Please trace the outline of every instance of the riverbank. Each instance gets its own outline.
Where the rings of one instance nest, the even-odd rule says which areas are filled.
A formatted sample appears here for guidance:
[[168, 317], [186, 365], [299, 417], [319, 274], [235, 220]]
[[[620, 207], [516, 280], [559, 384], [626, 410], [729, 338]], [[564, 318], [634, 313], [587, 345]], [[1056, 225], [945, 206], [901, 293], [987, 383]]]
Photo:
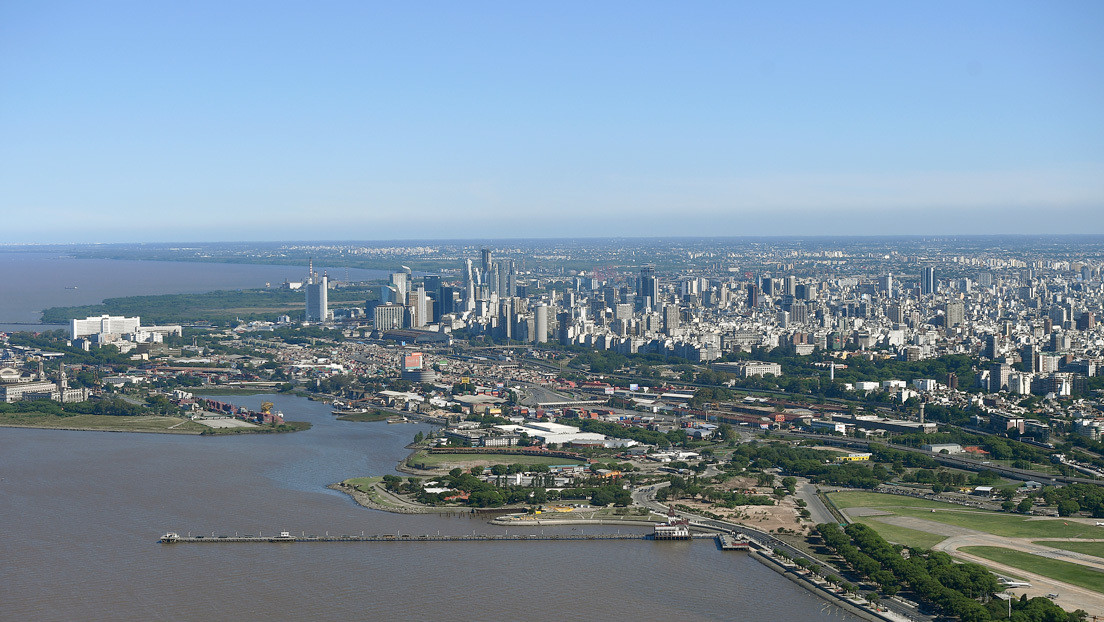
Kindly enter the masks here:
[[117, 432], [218, 436], [241, 434], [275, 434], [301, 431], [311, 428], [310, 424], [305, 422], [288, 422], [277, 427], [259, 426], [244, 428], [214, 428], [189, 419], [165, 416], [138, 416], [84, 415], [62, 416], [39, 413], [0, 413], [0, 427], [86, 431]]
[[354, 478], [354, 479], [328, 485], [327, 488], [347, 494], [354, 502], [365, 508], [401, 514], [472, 514], [471, 508], [463, 507], [445, 507], [427, 506], [408, 502], [391, 494], [373, 482], [365, 482], [358, 485], [350, 483], [355, 480], [375, 480], [380, 478]]
[[815, 582], [806, 576], [797, 574], [797, 567], [788, 567], [780, 563], [768, 554], [761, 553], [753, 550], [748, 554], [754, 559], [773, 571], [828, 602], [859, 618], [873, 622], [899, 622], [903, 619], [889, 612], [874, 611], [861, 604], [855, 602], [828, 588], [826, 583]]
[[0, 415], [0, 427], [8, 427], [88, 431], [154, 433], [200, 435], [211, 428], [190, 420], [177, 417], [156, 416], [75, 415], [66, 417], [49, 414], [35, 413], [21, 414], [5, 413]]

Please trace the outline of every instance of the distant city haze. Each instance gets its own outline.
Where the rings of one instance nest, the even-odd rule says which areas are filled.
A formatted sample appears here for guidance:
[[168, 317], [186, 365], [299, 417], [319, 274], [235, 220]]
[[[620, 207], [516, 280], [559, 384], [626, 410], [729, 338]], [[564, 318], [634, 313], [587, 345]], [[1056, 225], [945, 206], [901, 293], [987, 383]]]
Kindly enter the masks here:
[[694, 235], [1104, 233], [1104, 4], [1099, 2], [697, 3], [689, 7], [656, 2], [416, 6], [342, 1], [324, 4], [233, 2], [115, 4], [63, 2], [0, 5], [0, 244], [201, 240], [405, 239]]

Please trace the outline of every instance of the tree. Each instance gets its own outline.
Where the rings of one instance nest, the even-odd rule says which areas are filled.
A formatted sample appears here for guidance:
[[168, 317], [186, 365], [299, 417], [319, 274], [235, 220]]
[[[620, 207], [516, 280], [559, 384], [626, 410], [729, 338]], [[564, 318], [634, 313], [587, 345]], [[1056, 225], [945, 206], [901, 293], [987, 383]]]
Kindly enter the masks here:
[[1057, 509], [1060, 516], [1067, 517], [1080, 512], [1080, 505], [1075, 501], [1066, 499], [1058, 502]]
[[420, 430], [415, 436], [414, 439], [414, 443], [416, 444], [420, 443], [424, 440], [425, 436]]
[[787, 476], [787, 477], [782, 478], [782, 485], [790, 494], [794, 494], [796, 490], [796, 478]]

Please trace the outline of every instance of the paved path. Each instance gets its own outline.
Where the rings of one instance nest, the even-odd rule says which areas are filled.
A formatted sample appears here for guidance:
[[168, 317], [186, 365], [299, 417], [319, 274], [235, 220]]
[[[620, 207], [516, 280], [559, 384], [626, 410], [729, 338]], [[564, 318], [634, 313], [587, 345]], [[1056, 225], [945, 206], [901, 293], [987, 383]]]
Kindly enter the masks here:
[[796, 496], [806, 502], [806, 507], [809, 511], [814, 524], [831, 523], [837, 522], [837, 520], [823, 503], [817, 494], [817, 486], [805, 480], [800, 479], [796, 489]]
[[[1104, 612], [1104, 594], [1046, 577], [1022, 568], [1009, 566], [959, 550], [964, 547], [981, 546], [999, 547], [1023, 552], [1047, 558], [1079, 564], [1104, 573], [1104, 559], [1083, 554], [1037, 544], [1031, 539], [1002, 537], [980, 532], [973, 533], [954, 535], [934, 546], [933, 550], [944, 551], [958, 558], [978, 563], [1009, 575], [1023, 577], [1033, 585], [1029, 588], [1013, 588], [1009, 590], [1017, 595], [1027, 594], [1029, 598], [1051, 594], [1059, 594], [1055, 602], [1068, 610], [1082, 609], [1088, 612]], [[1061, 541], [1078, 541], [1070, 538]]]

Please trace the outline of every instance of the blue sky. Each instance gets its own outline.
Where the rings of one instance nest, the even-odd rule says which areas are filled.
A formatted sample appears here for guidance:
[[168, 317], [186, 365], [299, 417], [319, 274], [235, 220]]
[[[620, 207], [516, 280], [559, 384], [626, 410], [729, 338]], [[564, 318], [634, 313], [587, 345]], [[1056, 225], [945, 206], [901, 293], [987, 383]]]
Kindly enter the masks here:
[[1104, 232], [1104, 2], [725, 2], [491, 3], [235, 2], [0, 2], [0, 242], [351, 239], [564, 236]]

